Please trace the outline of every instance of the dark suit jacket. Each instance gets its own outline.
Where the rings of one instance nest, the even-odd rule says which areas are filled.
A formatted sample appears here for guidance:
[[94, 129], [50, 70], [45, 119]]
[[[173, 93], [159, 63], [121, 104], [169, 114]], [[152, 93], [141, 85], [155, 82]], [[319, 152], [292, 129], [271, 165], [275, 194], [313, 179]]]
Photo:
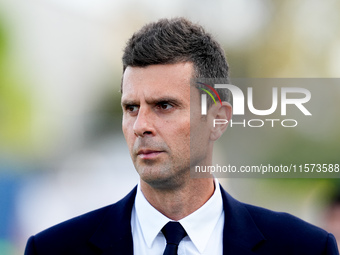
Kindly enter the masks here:
[[[266, 255], [306, 255], [339, 254], [334, 236], [323, 230], [286, 213], [280, 213], [242, 203], [234, 199], [221, 188], [225, 217], [223, 236], [223, 254], [234, 255], [232, 254], [243, 255], [257, 254]], [[125, 198], [114, 204], [77, 217], [52, 227], [30, 238], [26, 246], [25, 255], [62, 255], [119, 254], [126, 255], [133, 254], [133, 243], [130, 224], [131, 214], [136, 192], [135, 187]]]

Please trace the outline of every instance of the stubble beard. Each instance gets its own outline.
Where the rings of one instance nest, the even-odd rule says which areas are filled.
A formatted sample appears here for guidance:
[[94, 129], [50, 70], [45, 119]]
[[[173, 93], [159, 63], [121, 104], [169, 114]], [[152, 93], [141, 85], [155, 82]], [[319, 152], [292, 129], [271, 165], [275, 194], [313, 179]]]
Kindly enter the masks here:
[[169, 162], [152, 162], [147, 160], [143, 162], [143, 165], [139, 165], [135, 162], [135, 167], [142, 180], [155, 189], [162, 190], [177, 190], [181, 188], [190, 175], [190, 162], [182, 162], [181, 164], [175, 165]]
[[[131, 155], [133, 159], [134, 166], [140, 176], [141, 179], [155, 189], [164, 190], [172, 190], [177, 189], [182, 186], [187, 176], [186, 175], [190, 176], [190, 160], [183, 155], [181, 155], [178, 151], [177, 155], [173, 155], [171, 150], [166, 143], [158, 141], [145, 137], [142, 139], [137, 139], [134, 144]], [[150, 148], [158, 150], [163, 151], [159, 158], [151, 159], [143, 159], [138, 157], [137, 153], [140, 148]]]

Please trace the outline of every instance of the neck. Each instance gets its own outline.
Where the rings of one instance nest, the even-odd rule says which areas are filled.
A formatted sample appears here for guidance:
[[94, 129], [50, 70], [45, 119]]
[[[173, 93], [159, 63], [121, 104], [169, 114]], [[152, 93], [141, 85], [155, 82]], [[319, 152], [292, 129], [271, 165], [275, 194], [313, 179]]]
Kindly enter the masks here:
[[141, 180], [141, 189], [145, 197], [151, 205], [164, 215], [169, 218], [173, 220], [177, 221], [187, 216], [192, 213], [198, 209], [213, 195], [215, 187], [214, 186], [214, 178], [190, 178], [186, 184], [176, 189], [168, 190], [158, 189], [151, 186], [147, 183]]

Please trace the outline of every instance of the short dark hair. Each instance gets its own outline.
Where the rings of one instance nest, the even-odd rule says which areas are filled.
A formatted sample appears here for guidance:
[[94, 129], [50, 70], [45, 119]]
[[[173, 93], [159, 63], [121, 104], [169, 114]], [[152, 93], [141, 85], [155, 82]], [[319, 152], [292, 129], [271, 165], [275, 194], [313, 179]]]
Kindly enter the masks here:
[[[199, 25], [192, 22], [184, 18], [175, 18], [171, 19], [162, 19], [145, 25], [128, 40], [122, 59], [123, 63], [123, 73], [128, 66], [135, 67], [143, 67], [156, 64], [172, 64], [182, 62], [192, 62], [194, 67], [194, 78], [221, 78], [228, 79], [228, 74], [229, 68], [226, 60], [224, 51], [217, 41]], [[229, 101], [227, 90], [223, 89], [218, 91], [220, 96], [223, 101]]]

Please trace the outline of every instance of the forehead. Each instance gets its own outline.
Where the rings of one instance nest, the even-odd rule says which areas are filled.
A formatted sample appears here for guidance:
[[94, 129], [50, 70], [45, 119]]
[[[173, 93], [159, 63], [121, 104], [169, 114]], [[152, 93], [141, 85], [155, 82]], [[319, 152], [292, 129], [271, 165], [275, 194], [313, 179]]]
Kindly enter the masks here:
[[124, 73], [122, 85], [122, 100], [127, 99], [131, 99], [131, 97], [137, 97], [136, 101], [139, 96], [153, 96], [151, 97], [170, 95], [181, 95], [189, 98], [190, 84], [190, 80], [193, 76], [193, 65], [189, 61], [184, 63], [160, 65], [152, 65], [145, 67], [127, 67]]

